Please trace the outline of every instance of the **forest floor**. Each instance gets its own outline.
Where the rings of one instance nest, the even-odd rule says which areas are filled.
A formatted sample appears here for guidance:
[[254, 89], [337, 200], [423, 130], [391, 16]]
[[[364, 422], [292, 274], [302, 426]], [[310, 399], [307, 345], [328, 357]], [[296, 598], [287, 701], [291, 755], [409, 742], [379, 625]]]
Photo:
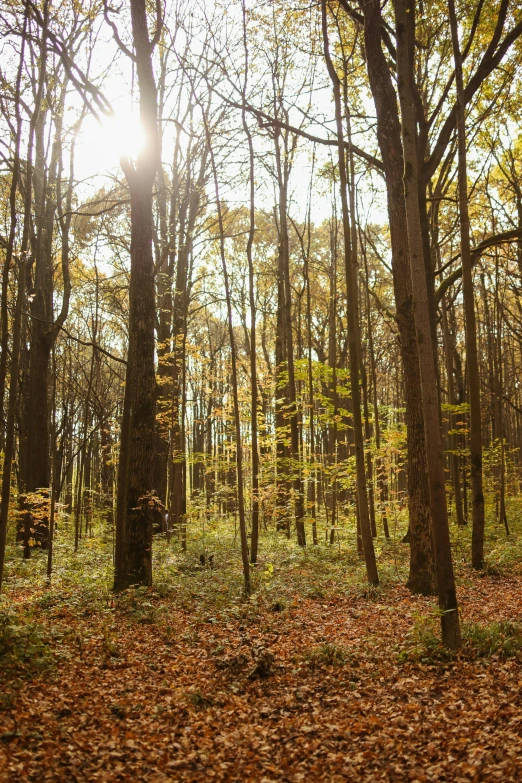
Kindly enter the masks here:
[[451, 657], [438, 645], [438, 620], [433, 599], [412, 596], [403, 585], [408, 556], [406, 545], [379, 541], [378, 557], [383, 583], [378, 589], [367, 589], [358, 557], [342, 548], [311, 547], [304, 552], [282, 539], [261, 542], [263, 553], [254, 575], [255, 592], [249, 600], [241, 598], [237, 553], [225, 557], [220, 549], [201, 566], [201, 541], [189, 555], [157, 541], [155, 586], [114, 596], [110, 590], [111, 548], [96, 538], [84, 540], [77, 555], [57, 539], [56, 571], [50, 586], [44, 583], [44, 552], [25, 563], [11, 546], [6, 593], [0, 603], [0, 781], [146, 781], [152, 783], [168, 781], [410, 781], [521, 781], [522, 777], [522, 524], [517, 521], [508, 541], [497, 527], [488, 536], [488, 567], [484, 574], [475, 574], [464, 560], [469, 532], [453, 531], [465, 643], [462, 653]]

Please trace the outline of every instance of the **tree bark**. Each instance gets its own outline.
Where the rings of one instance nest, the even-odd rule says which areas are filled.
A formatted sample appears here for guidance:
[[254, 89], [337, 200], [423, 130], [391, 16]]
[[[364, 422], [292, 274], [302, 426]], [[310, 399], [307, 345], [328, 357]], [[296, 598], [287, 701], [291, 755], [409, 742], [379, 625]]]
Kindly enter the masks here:
[[385, 172], [392, 255], [393, 282], [396, 307], [396, 321], [399, 329], [401, 357], [403, 366], [407, 432], [407, 464], [410, 560], [408, 587], [412, 592], [427, 595], [436, 594], [433, 542], [431, 533], [426, 448], [422, 410], [419, 360], [413, 312], [413, 301], [402, 177], [404, 168], [397, 101], [390, 73], [381, 45], [381, 16], [378, 2], [372, 1], [364, 5], [366, 59], [371, 89], [377, 113], [377, 134]]
[[253, 245], [255, 233], [255, 176], [253, 138], [247, 122], [245, 105], [249, 70], [249, 57], [247, 41], [246, 11], [245, 0], [242, 3], [243, 25], [244, 63], [242, 125], [248, 141], [249, 159], [249, 226], [246, 250], [248, 266], [250, 321], [250, 337], [249, 341], [250, 369], [251, 439], [252, 510], [251, 519], [251, 546], [250, 559], [253, 564], [257, 563], [259, 531], [259, 464], [257, 372], [256, 310], [253, 253]]
[[397, 41], [397, 71], [402, 123], [402, 137], [404, 161], [404, 194], [414, 310], [414, 316], [417, 339], [428, 474], [431, 516], [443, 643], [452, 649], [458, 649], [461, 644], [459, 615], [452, 560], [446, 500], [437, 382], [436, 363], [433, 347], [419, 203], [419, 184], [412, 74], [415, 21], [415, 6], [411, 0], [394, 0]]
[[[466, 524], [463, 511], [461, 491], [458, 448], [458, 437], [455, 431], [457, 425], [456, 422], [457, 417], [453, 411], [449, 412], [449, 420], [450, 428], [453, 432], [449, 436], [451, 450], [450, 457], [450, 470], [453, 487], [455, 510], [457, 525], [462, 526]], [[457, 404], [454, 386], [453, 353], [453, 341], [450, 333], [447, 314], [447, 310], [445, 298], [444, 297], [441, 303], [445, 354], [448, 391], [448, 402], [452, 406]]]
[[[368, 582], [373, 585], [378, 585], [379, 581], [370, 524], [366, 478], [363, 429], [361, 411], [361, 397], [359, 372], [360, 364], [360, 333], [358, 305], [355, 249], [352, 235], [355, 226], [351, 225], [348, 198], [347, 165], [346, 166], [340, 85], [340, 81], [330, 56], [327, 21], [327, 0], [322, 0], [322, 29], [324, 53], [328, 71], [332, 84], [334, 96], [337, 138], [340, 190], [342, 209], [343, 234], [347, 295], [347, 310], [351, 392], [353, 408], [353, 426], [356, 464], [358, 517], [360, 521], [360, 529]], [[352, 195], [353, 199], [353, 157], [352, 159]]]
[[467, 184], [467, 159], [463, 70], [463, 59], [458, 36], [458, 27], [454, 0], [448, 0], [448, 4], [455, 69], [457, 96], [458, 166], [458, 191], [463, 289], [465, 324], [466, 358], [469, 388], [470, 419], [469, 440], [471, 472], [472, 538], [472, 566], [476, 569], [482, 569], [484, 565], [484, 499], [482, 483], [482, 448], [480, 380], [477, 346], [477, 337], [473, 283]]
[[152, 194], [159, 158], [157, 119], [157, 95], [152, 63], [152, 46], [149, 38], [145, 0], [130, 0], [133, 39], [139, 90], [140, 117], [147, 141], [135, 164], [128, 160], [121, 162], [129, 186], [131, 207], [131, 268], [129, 298], [129, 338], [123, 419], [121, 438], [121, 464], [118, 477], [118, 494], [122, 496], [120, 524], [117, 531], [115, 567], [115, 589], [120, 590], [132, 585], [149, 585], [152, 581], [152, 527], [156, 500], [153, 494], [156, 382], [154, 361], [155, 337], [155, 287], [154, 283]]

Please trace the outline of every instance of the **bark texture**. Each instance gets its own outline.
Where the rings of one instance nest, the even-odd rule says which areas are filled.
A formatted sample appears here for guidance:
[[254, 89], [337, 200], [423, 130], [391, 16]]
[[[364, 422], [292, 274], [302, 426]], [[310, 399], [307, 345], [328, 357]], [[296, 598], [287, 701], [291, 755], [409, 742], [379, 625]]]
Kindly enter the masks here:
[[373, 0], [364, 5], [364, 27], [366, 56], [369, 79], [377, 115], [377, 133], [385, 174], [391, 240], [394, 293], [396, 305], [396, 321], [399, 329], [406, 411], [408, 461], [407, 465], [410, 555], [410, 570], [407, 586], [415, 593], [428, 595], [436, 593], [436, 582], [433, 543], [431, 534], [428, 480], [418, 351], [415, 330], [405, 204], [402, 179], [404, 166], [397, 98], [381, 43], [382, 22], [379, 3]]
[[131, 208], [131, 269], [129, 299], [129, 341], [118, 484], [119, 495], [115, 567], [115, 589], [122, 589], [134, 584], [149, 585], [152, 581], [152, 528], [156, 502], [153, 490], [156, 384], [154, 360], [155, 290], [154, 278], [152, 192], [159, 161], [157, 122], [157, 96], [151, 57], [152, 47], [149, 38], [145, 0], [130, 0], [133, 38], [136, 55], [136, 64], [140, 97], [140, 116], [146, 137], [146, 143], [135, 164], [130, 161], [122, 161], [130, 192]]

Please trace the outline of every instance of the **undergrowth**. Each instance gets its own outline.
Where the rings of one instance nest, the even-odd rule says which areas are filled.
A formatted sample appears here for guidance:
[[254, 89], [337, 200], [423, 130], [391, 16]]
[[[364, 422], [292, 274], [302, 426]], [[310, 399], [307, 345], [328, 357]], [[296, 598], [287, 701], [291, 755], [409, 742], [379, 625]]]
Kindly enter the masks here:
[[440, 613], [435, 611], [428, 615], [416, 615], [413, 627], [403, 645], [399, 650], [398, 654], [400, 662], [414, 662], [427, 664], [450, 661], [458, 657], [473, 660], [490, 657], [502, 660], [515, 657], [522, 661], [522, 623], [510, 621], [493, 622], [486, 624], [472, 622], [462, 624], [462, 647], [457, 653], [442, 645], [440, 638]]
[[54, 661], [51, 651], [51, 645], [53, 641], [48, 631], [42, 626], [34, 622], [29, 621], [12, 606], [0, 604], [0, 660], [4, 673], [10, 669], [16, 671], [22, 668], [31, 673], [36, 669], [51, 665]]
[[[36, 550], [30, 560], [23, 560], [20, 548], [12, 540], [8, 543], [4, 592], [0, 602], [0, 665], [27, 667], [47, 666], [60, 654], [61, 634], [73, 633], [75, 617], [88, 629], [81, 633], [98, 633], [97, 624], [114, 636], [119, 622], [161, 625], [167, 638], [173, 634], [169, 624], [169, 604], [187, 611], [195, 621], [216, 622], [230, 618], [254, 618], [263, 612], [290, 612], [302, 601], [326, 602], [343, 597], [375, 603], [385, 603], [388, 586], [406, 583], [410, 548], [401, 542], [406, 529], [406, 512], [400, 512], [392, 525], [392, 537], [386, 541], [380, 529], [375, 544], [381, 587], [368, 587], [363, 560], [357, 555], [354, 523], [345, 520], [332, 547], [321, 538], [319, 545], [304, 548], [271, 529], [261, 531], [259, 560], [251, 569], [252, 594], [247, 600], [244, 595], [238, 535], [234, 535], [234, 517], [224, 517], [191, 529], [186, 553], [175, 535], [168, 544], [163, 535], [155, 538], [153, 552], [153, 587], [128, 590], [116, 596], [112, 591], [113, 565], [113, 542], [102, 527], [94, 529], [94, 536], [82, 539], [78, 553], [73, 550], [71, 520], [61, 520], [54, 548], [55, 557], [51, 583], [45, 579], [47, 553]], [[522, 500], [515, 500], [509, 506], [511, 533], [508, 539], [489, 515], [486, 531], [486, 576], [502, 578], [516, 564], [522, 562]], [[520, 628], [513, 623], [492, 623], [486, 626], [463, 625], [463, 655], [470, 657], [519, 655], [522, 645]], [[422, 661], [447, 660], [449, 654], [439, 643], [439, 617], [415, 617], [413, 629], [398, 651], [400, 659]], [[474, 579], [469, 563], [471, 529], [451, 526], [456, 575], [461, 584]], [[342, 659], [343, 652], [327, 646], [313, 653], [312, 659], [333, 666]], [[77, 640], [80, 653], [83, 641]]]
[[321, 665], [338, 666], [343, 665], [349, 658], [349, 654], [344, 647], [332, 642], [328, 642], [320, 645], [311, 650], [307, 657], [309, 664], [313, 667]]

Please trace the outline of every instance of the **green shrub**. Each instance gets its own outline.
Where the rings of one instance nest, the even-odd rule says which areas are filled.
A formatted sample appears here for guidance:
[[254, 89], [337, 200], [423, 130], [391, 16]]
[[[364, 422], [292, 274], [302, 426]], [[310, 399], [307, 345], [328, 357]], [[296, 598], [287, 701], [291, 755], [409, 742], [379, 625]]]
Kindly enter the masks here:
[[154, 624], [157, 620], [157, 607], [152, 603], [150, 599], [154, 594], [151, 588], [139, 586], [141, 587], [131, 587], [118, 595], [117, 600], [117, 604], [118, 610], [129, 618], [141, 624]]
[[23, 622], [11, 607], [0, 608], [0, 659], [3, 665], [17, 665], [42, 666], [50, 664], [52, 659], [47, 641], [44, 636], [42, 627], [34, 623]]
[[440, 610], [435, 610], [428, 615], [413, 614], [413, 626], [406, 636], [405, 645], [399, 652], [399, 662], [415, 661], [425, 663], [449, 660], [452, 656], [451, 651], [443, 646], [440, 637]]

